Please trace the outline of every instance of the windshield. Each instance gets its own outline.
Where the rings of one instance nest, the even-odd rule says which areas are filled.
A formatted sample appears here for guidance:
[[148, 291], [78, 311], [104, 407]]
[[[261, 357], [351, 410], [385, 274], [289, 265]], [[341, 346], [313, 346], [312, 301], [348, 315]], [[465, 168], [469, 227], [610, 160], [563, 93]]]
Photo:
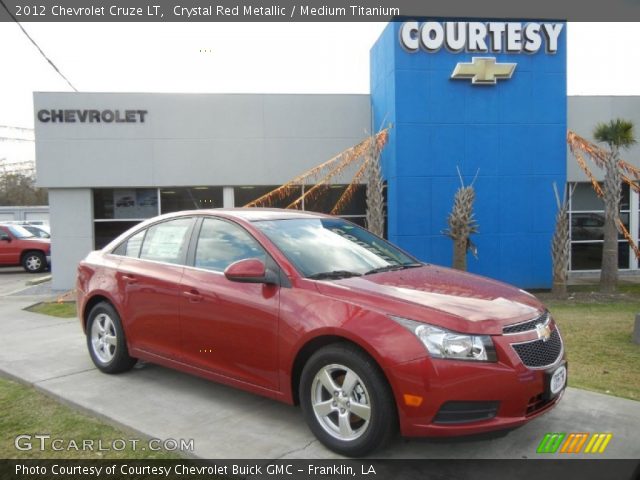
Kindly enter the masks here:
[[34, 237], [34, 235], [21, 226], [17, 225], [8, 225], [7, 227], [16, 238], [29, 238]]
[[260, 230], [276, 245], [304, 276], [319, 278], [323, 275], [330, 278], [327, 274], [333, 273], [335, 278], [366, 274], [391, 269], [422, 265], [413, 258], [405, 254], [390, 244], [358, 226], [337, 218], [320, 218], [316, 219], [297, 219], [262, 221], [257, 221], [253, 224]]

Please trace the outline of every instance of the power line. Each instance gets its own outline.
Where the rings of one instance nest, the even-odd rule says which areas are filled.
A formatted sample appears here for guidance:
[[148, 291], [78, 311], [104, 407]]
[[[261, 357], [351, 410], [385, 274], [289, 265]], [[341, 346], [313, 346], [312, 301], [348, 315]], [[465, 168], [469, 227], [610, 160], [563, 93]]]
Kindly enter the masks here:
[[8, 14], [19, 27], [25, 35], [37, 49], [40, 53], [52, 67], [67, 83], [74, 91], [78, 91], [75, 87], [67, 78], [58, 68], [53, 62], [43, 51], [40, 47], [35, 41], [28, 33], [18, 21], [5, 4], [3, 0], [0, 0], [0, 4], [5, 10]]
[[32, 128], [20, 127], [16, 126], [4, 125], [0, 125], [0, 129], [9, 129], [27, 131], [31, 132], [35, 130]]

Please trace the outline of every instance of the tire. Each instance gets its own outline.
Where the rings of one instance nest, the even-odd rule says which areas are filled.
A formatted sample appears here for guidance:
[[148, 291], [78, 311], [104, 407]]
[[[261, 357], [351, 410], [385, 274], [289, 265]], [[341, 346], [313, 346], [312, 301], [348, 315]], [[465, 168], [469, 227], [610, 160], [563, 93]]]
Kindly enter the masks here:
[[353, 457], [363, 456], [383, 446], [397, 432], [397, 416], [394, 397], [386, 380], [376, 363], [365, 353], [350, 344], [332, 344], [315, 352], [303, 368], [299, 389], [299, 396], [304, 417], [309, 427], [318, 439], [328, 448], [342, 455]]
[[138, 360], [129, 356], [125, 335], [120, 318], [113, 306], [105, 302], [94, 305], [89, 314], [87, 324], [87, 344], [91, 358], [96, 367], [103, 372], [111, 374], [125, 372], [132, 368]]
[[47, 263], [45, 255], [39, 251], [29, 251], [24, 254], [22, 258], [22, 265], [26, 272], [31, 273], [38, 273], [44, 271], [47, 267]]

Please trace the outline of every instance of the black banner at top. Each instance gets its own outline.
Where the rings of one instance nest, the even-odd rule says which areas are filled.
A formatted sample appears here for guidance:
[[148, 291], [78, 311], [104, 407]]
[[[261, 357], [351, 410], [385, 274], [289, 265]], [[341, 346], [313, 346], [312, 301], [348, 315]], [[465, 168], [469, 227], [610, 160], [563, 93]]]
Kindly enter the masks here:
[[422, 2], [414, 0], [261, 0], [240, 2], [236, 0], [0, 0], [0, 21], [41, 22], [238, 22], [264, 21], [275, 22], [363, 21], [374, 22], [410, 17], [497, 18], [556, 19], [574, 21], [640, 21], [640, 0], [591, 0], [569, 1], [547, 0], [435, 0]]

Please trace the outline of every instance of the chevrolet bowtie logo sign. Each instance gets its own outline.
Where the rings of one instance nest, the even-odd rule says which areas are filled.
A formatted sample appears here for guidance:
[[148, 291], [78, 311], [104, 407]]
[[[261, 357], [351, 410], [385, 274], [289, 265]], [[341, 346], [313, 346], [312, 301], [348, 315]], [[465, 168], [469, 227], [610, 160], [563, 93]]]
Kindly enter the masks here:
[[547, 325], [540, 324], [536, 324], [535, 329], [536, 327], [536, 332], [539, 339], [540, 339], [544, 342], [547, 342], [551, 336], [551, 330], [549, 326]]
[[472, 79], [472, 84], [483, 85], [495, 85], [498, 79], [507, 79], [511, 77], [516, 67], [517, 63], [497, 63], [495, 57], [473, 57], [471, 63], [458, 63], [455, 68], [451, 76], [452, 79]]

